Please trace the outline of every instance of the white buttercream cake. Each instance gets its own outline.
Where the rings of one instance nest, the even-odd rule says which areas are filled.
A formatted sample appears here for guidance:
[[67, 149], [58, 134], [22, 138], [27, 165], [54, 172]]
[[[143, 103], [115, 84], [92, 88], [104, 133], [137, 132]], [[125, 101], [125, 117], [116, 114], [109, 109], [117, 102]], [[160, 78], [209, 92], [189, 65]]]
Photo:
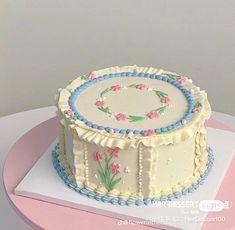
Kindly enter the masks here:
[[83, 195], [107, 202], [122, 204], [147, 204], [153, 200], [164, 200], [178, 197], [194, 190], [201, 183], [209, 165], [208, 149], [205, 140], [205, 120], [209, 119], [211, 111], [206, 93], [192, 83], [191, 79], [181, 75], [159, 69], [134, 66], [125, 66], [123, 67], [114, 67], [90, 72], [89, 74], [78, 77], [65, 88], [59, 90], [56, 100], [58, 109], [57, 114], [60, 125], [60, 141], [57, 156], [57, 163], [64, 172], [62, 179], [67, 180], [69, 186]]

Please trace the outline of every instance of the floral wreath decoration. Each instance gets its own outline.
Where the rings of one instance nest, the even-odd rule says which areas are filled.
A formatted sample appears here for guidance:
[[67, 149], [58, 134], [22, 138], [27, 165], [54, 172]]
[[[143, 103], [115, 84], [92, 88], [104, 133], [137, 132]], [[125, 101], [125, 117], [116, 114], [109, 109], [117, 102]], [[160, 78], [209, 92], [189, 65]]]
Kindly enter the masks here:
[[[135, 72], [124, 72], [111, 74], [107, 74], [102, 76], [97, 77], [95, 72], [91, 72], [87, 75], [83, 75], [79, 77], [81, 81], [86, 81], [81, 85], [73, 90], [68, 102], [70, 107], [70, 108], [63, 111], [67, 119], [71, 122], [78, 120], [83, 121], [87, 126], [98, 130], [125, 135], [132, 133], [137, 135], [146, 136], [150, 136], [158, 134], [163, 134], [167, 132], [172, 131], [186, 124], [192, 118], [192, 114], [200, 113], [203, 105], [200, 101], [195, 101], [191, 94], [191, 91], [187, 89], [184, 85], [185, 81], [191, 81], [187, 77], [183, 77], [175, 74], [165, 73], [161, 75], [152, 74], [133, 71]], [[87, 88], [96, 83], [102, 81], [106, 79], [118, 77], [133, 77], [131, 76], [148, 78], [160, 80], [167, 82], [171, 84], [180, 90], [185, 96], [188, 102], [188, 109], [184, 116], [180, 120], [173, 124], [161, 128], [146, 130], [113, 129], [110, 127], [105, 127], [101, 125], [95, 124], [88, 120], [79, 113], [76, 108], [74, 104], [75, 100], [80, 93]], [[167, 94], [158, 90], [154, 89], [156, 94], [159, 98], [162, 104], [162, 105], [154, 111], [154, 110], [147, 113], [143, 116], [139, 116], [122, 114], [115, 114], [115, 120], [122, 121], [128, 119], [128, 121], [133, 122], [141, 121], [145, 119], [155, 119], [159, 117], [165, 110], [170, 104], [171, 100]], [[104, 100], [99, 100], [99, 98], [95, 103], [99, 110], [107, 114], [112, 117], [113, 116], [112, 111], [110, 112], [110, 108], [105, 107]], [[103, 95], [110, 91], [118, 91], [122, 89], [122, 85], [116, 85], [102, 91], [100, 96], [103, 98]], [[148, 86], [141, 84], [133, 84], [126, 88], [135, 88], [141, 90], [146, 90]]]
[[[132, 85], [124, 86], [118, 85], [114, 85], [110, 87], [105, 89], [100, 93], [99, 97], [95, 103], [98, 109], [108, 115], [110, 116], [108, 117], [114, 118], [118, 121], [123, 121], [127, 120], [131, 122], [136, 122], [143, 121], [147, 119], [155, 119], [159, 118], [161, 114], [163, 114], [167, 107], [169, 107], [171, 100], [167, 93], [160, 91], [156, 89], [153, 89], [149, 87], [144, 84], [130, 84]], [[158, 97], [159, 98], [162, 105], [158, 108], [154, 109], [143, 115], [133, 115], [121, 113], [116, 113], [112, 111], [111, 110], [109, 106], [105, 106], [106, 104], [104, 95], [105, 95], [109, 92], [118, 92], [122, 90], [128, 89], [131, 88], [137, 89], [141, 91], [151, 91], [155, 93]]]

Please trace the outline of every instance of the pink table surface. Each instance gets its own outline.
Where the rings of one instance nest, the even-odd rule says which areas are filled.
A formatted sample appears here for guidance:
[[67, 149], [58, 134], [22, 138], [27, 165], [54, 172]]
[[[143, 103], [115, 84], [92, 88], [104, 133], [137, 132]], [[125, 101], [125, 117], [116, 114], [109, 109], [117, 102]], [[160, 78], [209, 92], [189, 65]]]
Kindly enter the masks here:
[[[14, 189], [54, 140], [58, 134], [58, 124], [56, 118], [51, 118], [32, 129], [20, 138], [11, 149], [5, 161], [3, 173], [3, 178], [5, 190], [10, 203], [20, 217], [35, 229], [59, 230], [96, 229], [100, 229], [104, 230], [108, 229], [117, 230], [146, 230], [150, 229], [153, 230], [153, 228], [142, 225], [134, 225], [130, 224], [126, 225], [118, 225], [118, 220], [116, 219], [103, 216], [63, 206], [34, 199], [14, 195]], [[202, 229], [205, 230], [227, 230], [234, 229], [235, 223], [235, 209], [234, 205], [235, 199], [234, 181], [235, 169], [235, 159], [234, 157], [229, 169], [217, 194], [216, 199], [230, 202], [230, 208], [217, 213], [216, 212], [207, 214], [209, 218], [220, 216], [227, 218], [224, 222], [204, 222]], [[224, 124], [218, 121], [212, 119], [207, 122], [207, 126], [232, 131], [234, 131]]]

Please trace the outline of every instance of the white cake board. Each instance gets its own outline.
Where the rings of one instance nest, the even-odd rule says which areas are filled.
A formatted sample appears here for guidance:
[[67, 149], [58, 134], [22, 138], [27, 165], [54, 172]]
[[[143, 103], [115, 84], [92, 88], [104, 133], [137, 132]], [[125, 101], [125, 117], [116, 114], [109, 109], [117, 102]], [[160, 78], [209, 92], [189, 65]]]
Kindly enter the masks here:
[[[80, 195], [66, 186], [56, 172], [52, 164], [51, 152], [58, 140], [57, 138], [19, 184], [15, 190], [16, 194], [71, 207], [107, 216], [121, 219], [126, 221], [123, 224], [128, 223], [127, 221], [139, 221], [143, 224], [164, 229], [182, 229], [199, 230], [204, 222], [198, 221], [189, 221], [187, 220], [195, 217], [200, 218], [206, 217], [207, 213], [200, 211], [198, 207], [188, 208], [183, 208], [143, 206], [134, 206], [130, 207], [126, 206], [114, 205], [91, 199]], [[199, 202], [203, 200], [213, 200], [218, 190], [220, 185], [232, 159], [235, 148], [235, 134], [231, 132], [211, 128], [207, 128], [207, 143], [215, 151], [215, 164], [209, 176], [205, 181], [205, 184], [192, 193], [182, 197], [175, 201], [186, 201]]]

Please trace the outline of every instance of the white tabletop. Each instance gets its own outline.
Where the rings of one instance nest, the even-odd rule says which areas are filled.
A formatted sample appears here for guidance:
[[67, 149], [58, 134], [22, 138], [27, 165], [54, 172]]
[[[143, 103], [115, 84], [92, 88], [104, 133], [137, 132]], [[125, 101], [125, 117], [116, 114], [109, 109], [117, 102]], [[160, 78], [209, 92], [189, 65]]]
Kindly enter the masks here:
[[[5, 158], [12, 145], [26, 132], [35, 126], [44, 121], [54, 116], [55, 115], [56, 108], [52, 106], [50, 107], [46, 107], [14, 114], [0, 118], [0, 168], [1, 174]], [[22, 221], [17, 215], [11, 207], [6, 198], [3, 189], [2, 177], [0, 177], [0, 229], [21, 230], [27, 230], [31, 228]], [[230, 127], [235, 129], [235, 116], [231, 116], [223, 113], [213, 112], [212, 118], [219, 120], [229, 125]]]

